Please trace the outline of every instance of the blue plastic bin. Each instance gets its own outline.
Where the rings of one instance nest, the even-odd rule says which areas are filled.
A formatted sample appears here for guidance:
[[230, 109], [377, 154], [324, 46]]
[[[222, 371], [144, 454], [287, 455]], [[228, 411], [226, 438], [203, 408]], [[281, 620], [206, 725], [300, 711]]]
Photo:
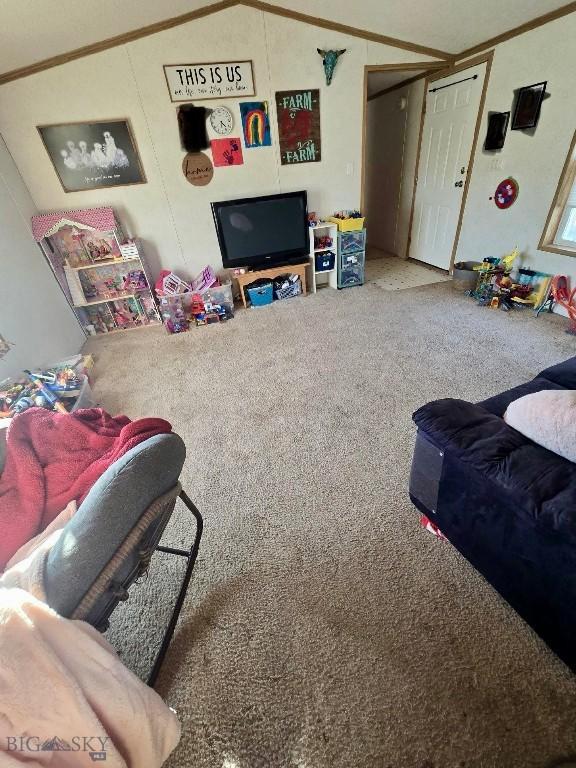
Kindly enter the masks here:
[[331, 251], [324, 251], [326, 252], [315, 253], [315, 268], [316, 272], [329, 271], [334, 269], [335, 263], [335, 253]]
[[271, 281], [269, 281], [264, 284], [260, 284], [255, 286], [249, 287], [251, 286], [246, 287], [246, 291], [251, 304], [253, 307], [264, 306], [272, 303], [273, 299], [273, 285]]

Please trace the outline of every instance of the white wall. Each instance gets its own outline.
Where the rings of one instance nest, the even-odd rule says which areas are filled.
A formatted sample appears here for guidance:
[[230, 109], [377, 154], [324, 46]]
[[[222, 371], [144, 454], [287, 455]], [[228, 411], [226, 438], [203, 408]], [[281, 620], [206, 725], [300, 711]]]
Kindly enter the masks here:
[[[222, 265], [209, 206], [210, 201], [304, 188], [309, 191], [309, 207], [325, 215], [340, 207], [357, 207], [360, 203], [363, 65], [431, 60], [416, 54], [342, 35], [245, 7], [237, 6], [197, 21], [1, 86], [0, 129], [39, 210], [48, 211], [112, 204], [129, 233], [141, 237], [153, 272], [161, 267], [172, 268], [189, 277], [207, 263]], [[269, 101], [273, 147], [244, 150], [244, 166], [215, 169], [213, 182], [203, 188], [190, 186], [181, 172], [182, 157], [176, 119], [176, 106], [170, 102], [162, 64], [253, 59], [257, 99]], [[148, 180], [147, 185], [64, 194], [36, 130], [37, 125], [124, 117], [130, 118]], [[294, 166], [280, 166], [274, 96], [275, 90], [321, 87], [322, 162]], [[317, 48], [347, 48], [340, 60], [331, 86], [327, 88]], [[240, 135], [240, 118], [236, 100], [225, 100], [233, 108], [236, 124], [232, 135]]]
[[0, 361], [0, 380], [20, 373], [25, 369], [55, 362], [78, 352], [86, 338], [77, 321], [31, 233], [30, 217], [37, 212], [33, 202], [4, 143], [0, 138], [0, 335], [14, 346]]
[[[458, 260], [481, 259], [485, 256], [499, 256], [517, 245], [522, 251], [524, 264], [543, 272], [568, 274], [576, 285], [576, 258], [539, 251], [537, 247], [576, 125], [576, 100], [574, 93], [576, 62], [576, 13], [515, 38], [496, 47], [487, 93], [485, 109], [456, 258]], [[534, 132], [508, 131], [504, 147], [500, 152], [484, 152], [483, 147], [489, 111], [506, 111], [511, 108], [514, 90], [519, 87], [547, 80], [550, 97], [544, 101], [538, 125]], [[491, 198], [499, 181], [511, 175], [520, 183], [519, 196], [515, 204], [507, 210], [498, 210]], [[503, 167], [494, 168], [495, 158]]]
[[[367, 115], [366, 172], [366, 211], [368, 218], [368, 240], [371, 245], [403, 258], [406, 254], [416, 161], [422, 103], [424, 92], [424, 80], [419, 81], [368, 102]], [[405, 109], [401, 109], [401, 99], [406, 101]]]

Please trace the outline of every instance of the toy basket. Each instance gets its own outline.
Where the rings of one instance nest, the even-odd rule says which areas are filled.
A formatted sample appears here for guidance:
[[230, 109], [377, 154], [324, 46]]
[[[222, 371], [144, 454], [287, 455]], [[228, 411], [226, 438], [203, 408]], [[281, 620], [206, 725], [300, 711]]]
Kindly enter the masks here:
[[340, 219], [335, 217], [328, 217], [328, 221], [337, 225], [338, 230], [341, 232], [361, 231], [364, 227], [365, 217]]
[[275, 299], [280, 300], [288, 299], [289, 298], [300, 295], [301, 291], [301, 285], [299, 277], [296, 281], [292, 282], [286, 287], [282, 287], [283, 280], [274, 281], [274, 295]]
[[272, 303], [273, 299], [273, 286], [271, 281], [264, 280], [261, 284], [258, 281], [245, 288], [249, 298], [252, 307], [264, 306]]
[[226, 306], [229, 311], [229, 315], [233, 317], [234, 313], [234, 302], [231, 281], [218, 286], [213, 286], [201, 292], [202, 301], [207, 302], [207, 301], [224, 306]]
[[324, 251], [326, 252], [316, 253], [315, 256], [315, 268], [316, 272], [330, 271], [334, 269], [335, 261], [335, 253], [330, 251]]

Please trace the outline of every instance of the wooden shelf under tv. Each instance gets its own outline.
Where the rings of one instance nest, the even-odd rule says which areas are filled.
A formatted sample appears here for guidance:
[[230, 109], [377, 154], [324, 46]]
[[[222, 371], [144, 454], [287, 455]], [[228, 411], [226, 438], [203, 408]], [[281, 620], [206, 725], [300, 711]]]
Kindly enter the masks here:
[[245, 309], [247, 306], [245, 287], [251, 283], [261, 278], [272, 279], [281, 275], [293, 273], [298, 275], [301, 279], [302, 295], [306, 297], [307, 291], [306, 271], [309, 263], [302, 263], [300, 264], [279, 266], [261, 270], [245, 272], [245, 274], [233, 276], [237, 282], [239, 287], [242, 300]]

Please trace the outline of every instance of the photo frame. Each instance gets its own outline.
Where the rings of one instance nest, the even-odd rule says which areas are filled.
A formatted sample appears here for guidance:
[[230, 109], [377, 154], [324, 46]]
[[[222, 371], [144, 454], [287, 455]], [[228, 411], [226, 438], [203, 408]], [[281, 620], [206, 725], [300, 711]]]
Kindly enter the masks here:
[[65, 192], [74, 192], [102, 188], [146, 183], [146, 179], [133, 133], [128, 119], [115, 119], [36, 126], [56, 173]]
[[488, 125], [484, 147], [486, 151], [498, 150], [503, 148], [510, 117], [510, 111], [506, 112], [493, 112], [489, 114], [488, 121]]
[[537, 125], [540, 113], [542, 102], [546, 91], [547, 81], [545, 81], [518, 89], [511, 125], [511, 130], [523, 130], [533, 128]]

